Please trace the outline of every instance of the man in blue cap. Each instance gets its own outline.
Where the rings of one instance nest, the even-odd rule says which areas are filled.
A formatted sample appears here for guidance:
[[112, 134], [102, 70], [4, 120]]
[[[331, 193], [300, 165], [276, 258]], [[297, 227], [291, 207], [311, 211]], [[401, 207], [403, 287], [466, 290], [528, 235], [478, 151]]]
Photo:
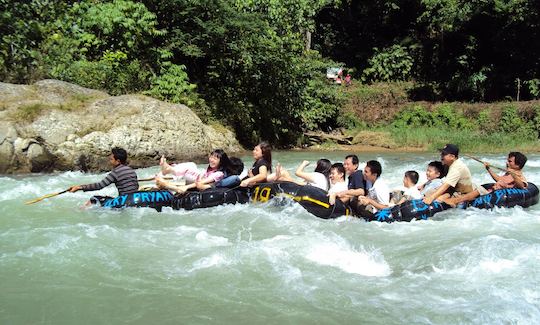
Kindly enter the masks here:
[[473, 185], [471, 174], [469, 169], [459, 157], [459, 148], [453, 144], [446, 144], [444, 148], [440, 149], [441, 153], [441, 161], [443, 165], [448, 167], [448, 172], [446, 177], [443, 181], [443, 185], [437, 189], [435, 193], [425, 197], [423, 201], [427, 204], [431, 204], [434, 200], [441, 201], [447, 201], [452, 195], [456, 197], [462, 195], [469, 193], [477, 189], [481, 196], [482, 195], [487, 193], [486, 189], [480, 186]]

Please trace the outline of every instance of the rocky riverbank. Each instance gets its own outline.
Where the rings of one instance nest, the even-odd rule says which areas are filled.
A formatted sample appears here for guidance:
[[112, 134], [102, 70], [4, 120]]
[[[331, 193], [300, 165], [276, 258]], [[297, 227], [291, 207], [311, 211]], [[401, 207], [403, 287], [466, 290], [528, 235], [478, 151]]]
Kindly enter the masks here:
[[106, 93], [55, 80], [43, 80], [31, 85], [19, 85], [0, 83], [0, 173], [9, 173], [47, 172], [57, 170], [103, 171], [110, 168], [107, 163], [107, 157], [112, 147], [117, 146], [125, 148], [129, 154], [130, 165], [137, 167], [155, 166], [163, 153], [172, 161], [201, 159], [214, 148], [221, 148], [230, 153], [243, 150], [232, 132], [223, 127], [204, 124], [194, 112], [185, 105], [167, 103], [140, 95], [110, 96]]

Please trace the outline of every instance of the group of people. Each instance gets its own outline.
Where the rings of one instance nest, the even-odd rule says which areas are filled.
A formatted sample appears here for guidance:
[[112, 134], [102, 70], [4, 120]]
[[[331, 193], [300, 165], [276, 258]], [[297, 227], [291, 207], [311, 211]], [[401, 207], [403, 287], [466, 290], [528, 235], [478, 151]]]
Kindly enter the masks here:
[[[346, 156], [343, 162], [333, 163], [327, 159], [319, 159], [312, 172], [305, 171], [309, 161], [303, 161], [297, 168], [294, 174], [296, 178], [278, 163], [273, 172], [271, 146], [265, 142], [261, 142], [253, 148], [254, 163], [243, 179], [239, 178], [245, 168], [242, 159], [230, 157], [221, 149], [216, 149], [209, 154], [207, 169], [200, 171], [193, 161], [170, 165], [163, 155], [160, 160], [160, 172], [155, 176], [156, 187], [182, 194], [191, 189], [202, 191], [214, 187], [224, 187], [231, 188], [252, 186], [258, 183], [282, 181], [294, 182], [303, 185], [312, 185], [328, 192], [329, 202], [333, 205], [338, 200], [351, 205], [362, 216], [368, 216], [379, 210], [413, 199], [422, 199], [428, 206], [435, 200], [454, 206], [462, 202], [471, 200], [494, 190], [506, 188], [527, 188], [527, 182], [522, 172], [527, 160], [526, 156], [519, 152], [510, 152], [507, 159], [506, 172], [502, 175], [497, 175], [488, 163], [484, 163], [487, 170], [496, 183], [489, 189], [473, 184], [470, 170], [459, 157], [459, 148], [453, 144], [448, 144], [440, 150], [442, 161], [433, 161], [428, 164], [426, 172], [427, 182], [418, 185], [419, 173], [412, 170], [405, 173], [403, 180], [404, 191], [391, 193], [390, 188], [382, 176], [382, 165], [376, 160], [367, 161], [363, 170], [359, 170], [359, 158], [353, 154]], [[89, 191], [98, 190], [113, 183], [117, 186], [119, 195], [135, 193], [139, 189], [136, 172], [127, 165], [127, 154], [124, 149], [114, 148], [108, 158], [114, 169], [99, 183], [75, 186], [68, 189], [72, 192], [80, 190]], [[185, 179], [185, 185], [179, 185], [166, 179], [165, 175], [172, 175], [174, 180]]]

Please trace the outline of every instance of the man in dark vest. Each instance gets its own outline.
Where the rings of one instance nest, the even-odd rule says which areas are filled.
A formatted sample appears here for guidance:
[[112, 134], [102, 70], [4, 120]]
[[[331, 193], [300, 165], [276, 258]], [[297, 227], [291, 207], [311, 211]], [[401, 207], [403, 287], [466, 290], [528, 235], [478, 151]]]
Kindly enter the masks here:
[[342, 202], [347, 202], [357, 197], [366, 195], [367, 191], [372, 185], [366, 181], [361, 170], [358, 170], [359, 164], [359, 158], [355, 155], [349, 155], [345, 157], [343, 165], [348, 176], [348, 190], [337, 193], [336, 195]]

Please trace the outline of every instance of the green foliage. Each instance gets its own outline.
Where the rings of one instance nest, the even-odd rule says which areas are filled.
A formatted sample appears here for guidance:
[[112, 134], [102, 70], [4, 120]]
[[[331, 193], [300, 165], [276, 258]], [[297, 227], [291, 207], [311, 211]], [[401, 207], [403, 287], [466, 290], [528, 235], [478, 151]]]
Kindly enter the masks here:
[[353, 130], [354, 129], [363, 129], [367, 128], [367, 126], [365, 122], [360, 120], [357, 115], [353, 112], [347, 111], [343, 111], [345, 112], [340, 112], [340, 113], [337, 118], [337, 124], [339, 127], [343, 127], [347, 129]]
[[339, 86], [333, 85], [328, 83], [324, 75], [325, 68], [334, 63], [323, 60], [319, 57], [312, 55], [310, 58], [300, 61], [299, 73], [296, 77], [305, 82], [304, 89], [300, 99], [302, 106], [300, 113], [303, 130], [328, 130], [334, 128], [338, 123], [340, 103], [344, 100], [344, 95]]
[[478, 129], [481, 133], [486, 134], [492, 133], [494, 128], [493, 127], [494, 124], [491, 118], [490, 113], [488, 110], [484, 110], [480, 111], [476, 120], [478, 128]]
[[501, 116], [499, 122], [499, 130], [502, 132], [515, 135], [524, 139], [532, 140], [533, 139], [537, 139], [538, 134], [533, 123], [525, 120], [519, 116], [518, 111], [516, 107], [512, 105], [507, 105], [501, 112]]
[[314, 10], [307, 2], [245, 1], [204, 0], [198, 3], [187, 1], [146, 1], [146, 5], [158, 14], [159, 25], [167, 29], [169, 37], [163, 47], [172, 54], [171, 62], [185, 64], [190, 81], [197, 84], [197, 88], [210, 109], [213, 118], [235, 129], [238, 138], [244, 145], [250, 145], [263, 139], [285, 146], [295, 143], [300, 134], [307, 129], [334, 126], [337, 118], [337, 90], [324, 82], [324, 73], [329, 63], [316, 54], [304, 49], [304, 36], [302, 29], [310, 24], [310, 13]]
[[303, 96], [304, 100], [305, 108], [301, 113], [301, 119], [304, 126], [307, 130], [326, 129], [325, 126], [337, 124], [335, 122], [338, 116], [338, 107], [335, 103], [338, 97], [336, 91], [329, 91], [327, 83], [323, 80], [309, 80]]
[[59, 2], [48, 0], [36, 0], [24, 1], [0, 0], [0, 80], [7, 82], [12, 82], [21, 83], [43, 76], [43, 71], [42, 60], [45, 55], [40, 50], [39, 46], [45, 37], [45, 34], [51, 18], [63, 13], [72, 1]]
[[114, 95], [145, 90], [149, 85], [149, 78], [152, 73], [152, 66], [156, 66], [159, 53], [159, 49], [150, 46], [156, 38], [164, 35], [164, 31], [156, 29], [157, 23], [155, 14], [149, 12], [143, 4], [122, 0], [118, 0], [111, 2], [98, 2], [84, 1], [75, 3], [72, 7], [52, 23], [50, 36], [45, 39], [42, 46], [48, 54], [43, 60], [48, 69], [51, 77], [72, 82], [88, 87], [105, 90]]
[[424, 126], [432, 126], [433, 120], [433, 114], [420, 105], [414, 105], [398, 113], [395, 118], [393, 124], [394, 128], [414, 128]]
[[538, 105], [534, 107], [534, 117], [531, 122], [536, 132], [538, 138], [540, 138], [540, 105]]
[[459, 132], [453, 129], [445, 128], [435, 128], [421, 127], [419, 128], [411, 128], [406, 130], [395, 128], [382, 128], [381, 130], [388, 130], [398, 145], [402, 147], [415, 147], [428, 148], [434, 151], [438, 148], [440, 148], [446, 143], [452, 143], [457, 144], [462, 152], [472, 151], [477, 152], [481, 151], [486, 152], [491, 152], [526, 151], [537, 150], [538, 146], [538, 139], [523, 139], [519, 134], [510, 134], [502, 132], [495, 132], [488, 134], [483, 134], [479, 131], [466, 129]]
[[[422, 85], [414, 92], [416, 99], [439, 101], [494, 101], [503, 99], [507, 96], [515, 98], [516, 92], [515, 79], [530, 80], [537, 79], [540, 62], [540, 47], [534, 45], [540, 37], [540, 12], [537, 0], [498, 0], [494, 1], [466, 0], [405, 0], [401, 1], [342, 1], [340, 5], [333, 8], [327, 7], [317, 15], [314, 47], [326, 55], [364, 72], [364, 80], [406, 80], [412, 77]], [[537, 98], [538, 83], [534, 82], [525, 84], [528, 91], [522, 91], [521, 99]], [[374, 54], [372, 48], [383, 49]], [[408, 67], [414, 63], [414, 70]], [[395, 69], [399, 64], [403, 67]]]
[[491, 70], [488, 68], [482, 68], [481, 70], [472, 74], [469, 79], [469, 86], [472, 91], [473, 95], [473, 99], [485, 100], [486, 87], [488, 79], [487, 74]]
[[458, 31], [462, 25], [469, 20], [473, 12], [475, 5], [473, 1], [455, 0], [420, 0], [421, 3], [424, 8], [418, 18], [418, 22], [425, 23], [429, 28], [430, 34], [435, 37], [439, 36], [443, 33]]
[[338, 0], [234, 0], [235, 7], [245, 12], [258, 13], [262, 19], [269, 23], [270, 27], [276, 31], [277, 35], [284, 38], [292, 49], [296, 51], [300, 51], [304, 49], [306, 38], [305, 32], [314, 30], [314, 18], [318, 11], [327, 5], [338, 3]]
[[17, 121], [32, 121], [36, 119], [46, 107], [42, 104], [40, 103], [36, 103], [38, 104], [24, 105], [22, 106], [17, 108], [17, 110], [13, 113], [11, 117], [15, 119]]
[[[531, 0], [489, 1], [441, 0], [370, 1], [304, 0], [168, 0], [60, 1], [42, 0], [14, 1], [0, 0], [0, 77], [7, 82], [29, 82], [45, 77], [52, 77], [115, 94], [142, 92], [161, 99], [190, 106], [204, 119], [216, 120], [234, 129], [243, 144], [250, 145], [262, 139], [284, 146], [296, 143], [301, 133], [307, 130], [329, 130], [340, 126], [361, 127], [365, 124], [352, 114], [353, 109], [340, 110], [345, 92], [358, 97], [358, 106], [370, 107], [382, 102], [385, 107], [397, 107], [408, 100], [403, 87], [379, 87], [375, 90], [361, 86], [355, 89], [335, 86], [325, 81], [324, 70], [339, 63], [324, 58], [329, 56], [362, 73], [362, 78], [368, 82], [414, 80], [416, 96], [432, 99], [491, 100], [515, 95], [515, 78], [525, 80], [521, 98], [539, 98], [538, 70], [540, 53], [530, 40], [540, 39], [538, 4]], [[489, 126], [489, 113], [480, 113], [478, 120], [467, 119], [450, 104], [441, 104], [432, 111], [416, 106], [399, 113], [393, 127], [397, 129], [432, 128], [464, 131]], [[518, 129], [522, 136], [529, 136], [532, 129], [540, 132], [538, 113], [527, 120], [509, 111], [504, 113], [504, 122], [491, 128], [495, 132]], [[306, 49], [311, 36], [313, 31], [314, 45], [321, 53]]]
[[532, 98], [538, 99], [540, 95], [540, 79], [535, 78], [535, 79], [528, 80], [524, 81], [524, 85], [528, 88], [526, 88], [531, 96], [532, 96]]
[[195, 104], [195, 100], [191, 96], [196, 95], [195, 90], [197, 85], [189, 83], [189, 79], [187, 74], [185, 71], [186, 67], [182, 65], [171, 64], [163, 69], [163, 73], [160, 75], [153, 78], [150, 90], [146, 91], [145, 93], [158, 99], [165, 100], [175, 103], [179, 103], [191, 106]]
[[65, 31], [69, 32], [78, 45], [78, 50], [89, 59], [99, 59], [106, 52], [120, 52], [125, 53], [127, 57], [135, 58], [141, 55], [148, 55], [148, 48], [155, 36], [164, 35], [165, 31], [156, 29], [157, 24], [156, 15], [148, 10], [143, 4], [127, 0], [116, 0], [111, 2], [82, 2], [74, 4], [69, 14], [71, 21], [63, 26]]
[[142, 69], [140, 62], [136, 60], [129, 61], [125, 53], [118, 51], [114, 52], [106, 51], [103, 55], [102, 59], [98, 61], [89, 61], [84, 59], [73, 62], [67, 66], [61, 65], [51, 71], [51, 75], [56, 78], [78, 84], [82, 86], [90, 88], [107, 90], [110, 94], [115, 95], [123, 94], [129, 92], [145, 89], [148, 83], [149, 72]]
[[358, 102], [363, 103], [380, 102], [382, 97], [388, 96], [392, 98], [394, 103], [404, 103], [409, 100], [407, 92], [411, 85], [410, 83], [404, 82], [388, 82], [382, 83], [364, 84], [358, 83], [349, 89], [349, 94], [355, 98]]
[[438, 106], [432, 114], [433, 118], [432, 122], [432, 126], [440, 128], [446, 127], [452, 129], [462, 130], [467, 129], [473, 129], [473, 123], [466, 118], [463, 113], [457, 110], [453, 105], [449, 103], [445, 103]]
[[209, 113], [205, 103], [198, 95], [196, 91], [196, 85], [189, 82], [188, 76], [185, 70], [187, 68], [183, 65], [169, 64], [164, 64], [161, 74], [152, 78], [150, 89], [144, 92], [144, 93], [157, 99], [168, 101], [174, 103], [178, 103], [186, 105], [196, 110], [197, 114], [204, 120], [208, 120], [209, 116]]
[[411, 76], [413, 64], [413, 58], [411, 57], [407, 48], [400, 45], [391, 45], [393, 46], [380, 50], [374, 47], [375, 53], [368, 61], [368, 67], [363, 72], [362, 80], [366, 81], [407, 81]]
[[430, 127], [443, 129], [464, 130], [470, 130], [474, 128], [473, 123], [466, 118], [461, 112], [457, 111], [453, 105], [449, 104], [440, 104], [432, 113], [419, 105], [415, 105], [398, 113], [392, 124], [396, 128], [401, 129], [405, 128], [408, 129], [424, 127]]

